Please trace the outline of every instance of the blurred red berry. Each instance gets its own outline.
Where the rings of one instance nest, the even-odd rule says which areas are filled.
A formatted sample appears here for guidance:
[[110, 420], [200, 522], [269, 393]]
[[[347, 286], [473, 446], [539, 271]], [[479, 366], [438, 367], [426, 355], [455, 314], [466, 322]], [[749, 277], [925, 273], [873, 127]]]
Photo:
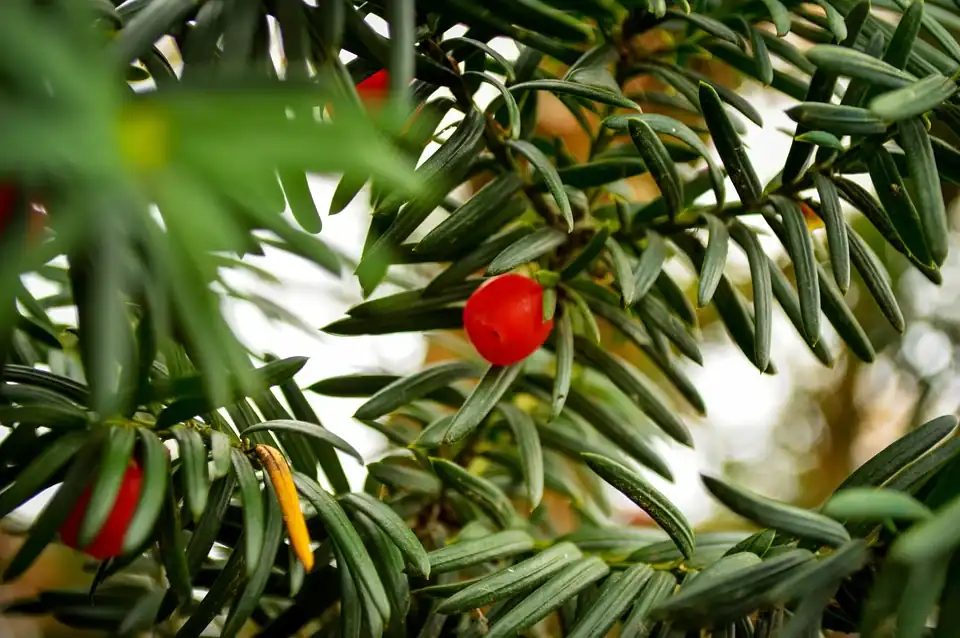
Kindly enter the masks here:
[[546, 341], [553, 327], [553, 320], [543, 321], [543, 289], [536, 281], [518, 274], [506, 274], [491, 279], [480, 286], [467, 300], [464, 310], [464, 325], [468, 338], [479, 354], [490, 363], [503, 366], [510, 365], [521, 361], [533, 353]]
[[11, 185], [0, 185], [0, 234], [6, 229], [15, 211], [16, 197], [16, 189]]
[[386, 69], [377, 72], [362, 81], [355, 86], [362, 101], [368, 105], [376, 105], [385, 100], [389, 92], [389, 75]]
[[121, 486], [112, 509], [97, 537], [85, 548], [78, 548], [78, 534], [92, 495], [92, 485], [87, 487], [60, 528], [61, 541], [66, 545], [75, 549], [79, 549], [90, 556], [99, 560], [120, 556], [123, 552], [123, 544], [125, 535], [140, 499], [142, 484], [142, 469], [136, 461], [131, 461], [123, 477]]

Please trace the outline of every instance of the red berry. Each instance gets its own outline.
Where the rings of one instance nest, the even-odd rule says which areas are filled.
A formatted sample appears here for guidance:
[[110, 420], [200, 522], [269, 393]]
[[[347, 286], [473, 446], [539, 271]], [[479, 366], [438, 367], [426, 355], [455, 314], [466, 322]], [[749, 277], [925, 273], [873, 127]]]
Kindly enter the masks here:
[[0, 185], [0, 232], [2, 232], [7, 226], [15, 211], [16, 190], [11, 184]]
[[376, 105], [385, 99], [389, 91], [389, 74], [385, 69], [377, 72], [357, 84], [356, 88], [361, 100], [368, 104]]
[[503, 366], [518, 363], [533, 353], [546, 341], [553, 327], [553, 320], [543, 321], [543, 289], [536, 281], [518, 274], [507, 274], [490, 279], [478, 288], [467, 301], [464, 310], [464, 325], [468, 338], [480, 355], [490, 363]]
[[[126, 532], [140, 499], [142, 484], [142, 469], [136, 461], [131, 461], [125, 473], [113, 507], [99, 534], [83, 551], [90, 556], [99, 560], [120, 556], [123, 552], [123, 543]], [[60, 528], [61, 541], [66, 545], [79, 550], [77, 539], [82, 522], [92, 495], [92, 485], [85, 490]]]

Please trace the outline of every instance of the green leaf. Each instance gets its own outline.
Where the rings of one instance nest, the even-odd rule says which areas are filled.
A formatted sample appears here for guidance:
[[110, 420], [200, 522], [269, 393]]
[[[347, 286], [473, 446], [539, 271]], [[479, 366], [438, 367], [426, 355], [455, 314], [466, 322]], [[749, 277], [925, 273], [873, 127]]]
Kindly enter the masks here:
[[463, 569], [490, 561], [505, 559], [531, 551], [534, 546], [534, 540], [528, 533], [518, 530], [508, 530], [486, 535], [480, 538], [465, 540], [448, 545], [428, 553], [431, 567], [431, 573], [435, 575]]
[[488, 480], [473, 474], [456, 464], [441, 458], [432, 458], [431, 462], [435, 472], [443, 483], [469, 499], [482, 509], [498, 525], [502, 528], [508, 528], [514, 525], [517, 516], [512, 504], [507, 496], [498, 488]]
[[96, 539], [110, 514], [123, 485], [125, 475], [131, 460], [136, 438], [135, 432], [131, 429], [114, 427], [109, 429], [107, 439], [102, 449], [97, 476], [92, 488], [91, 497], [77, 536], [77, 545], [81, 548], [86, 548]]
[[883, 60], [901, 70], [906, 67], [920, 31], [922, 24], [924, 12], [924, 2], [911, 2], [909, 7], [904, 11], [897, 26], [883, 55]]
[[[722, 273], [712, 301], [721, 319], [736, 344], [749, 360], [756, 365], [754, 350], [754, 328], [752, 318], [739, 293], [727, 277]], [[673, 237], [674, 242], [688, 255], [693, 263], [694, 268], [702, 272], [705, 261], [705, 251], [703, 246], [693, 235], [681, 234]], [[763, 372], [769, 371], [772, 366], [768, 366]]]
[[842, 339], [856, 356], [865, 362], [870, 363], [876, 359], [876, 352], [868, 336], [843, 298], [842, 294], [836, 287], [822, 267], [818, 265], [817, 269], [821, 294], [821, 307], [824, 314]]
[[450, 287], [462, 282], [479, 269], [485, 266], [506, 248], [533, 231], [530, 227], [525, 226], [511, 230], [508, 230], [488, 240], [455, 261], [445, 270], [435, 277], [424, 290], [424, 297], [436, 295]]
[[604, 584], [594, 602], [580, 617], [568, 635], [578, 638], [605, 636], [624, 613], [654, 574], [653, 569], [644, 564], [637, 564], [627, 568], [615, 581], [611, 578]]
[[[39, 454], [29, 461], [13, 482], [0, 493], [0, 518], [4, 518], [50, 485], [51, 480], [78, 452], [82, 448], [87, 437], [84, 432], [71, 432], [57, 438]], [[17, 432], [19, 428], [12, 431]]]
[[505, 85], [496, 78], [488, 74], [468, 70], [463, 73], [463, 77], [475, 77], [497, 89], [500, 94], [508, 114], [509, 124], [509, 136], [511, 140], [517, 140], [521, 132], [521, 116], [519, 107], [513, 95]]
[[424, 578], [430, 578], [430, 564], [428, 556], [420, 542], [406, 523], [391, 507], [367, 494], [361, 493], [351, 493], [343, 496], [340, 501], [350, 509], [361, 512], [368, 517], [387, 535], [400, 551], [407, 563], [414, 571], [418, 575]]
[[85, 412], [72, 405], [40, 404], [29, 404], [16, 406], [8, 405], [0, 406], [0, 422], [7, 423], [16, 423], [23, 427], [30, 426], [47, 427], [58, 430], [82, 430], [87, 428], [90, 424]]
[[369, 474], [381, 483], [393, 488], [410, 492], [435, 496], [440, 492], [441, 486], [440, 482], [434, 475], [418, 469], [396, 463], [390, 463], [385, 460], [372, 463], [366, 466]]
[[[165, 610], [168, 617], [174, 610], [178, 600], [182, 603], [191, 600], [192, 592], [190, 567], [188, 563], [187, 549], [181, 529], [180, 509], [176, 500], [172, 478], [168, 473], [167, 479], [168, 483], [163, 502], [163, 507], [157, 527], [157, 541], [161, 559], [169, 587], [161, 607], [161, 618]], [[227, 481], [226, 477], [216, 484], [222, 484]], [[193, 542], [196, 536], [191, 536]]]
[[897, 129], [899, 142], [904, 151], [910, 177], [910, 183], [913, 187], [910, 191], [922, 226], [924, 240], [934, 264], [938, 266], [943, 264], [948, 253], [949, 233], [947, 215], [941, 188], [941, 182], [932, 144], [922, 118], [903, 118]]
[[745, 48], [745, 44], [740, 36], [726, 25], [704, 14], [690, 12], [690, 13], [669, 9], [666, 12], [666, 16], [672, 19], [676, 19], [685, 20], [693, 26], [709, 34], [726, 41], [742, 49]]
[[901, 70], [894, 66], [867, 54], [849, 47], [829, 44], [816, 44], [806, 52], [806, 57], [818, 67], [842, 76], [863, 80], [877, 87], [897, 89], [914, 82], [916, 78], [911, 74]]
[[770, 587], [813, 558], [807, 550], [790, 549], [785, 553], [750, 566], [723, 572], [710, 579], [695, 578], [690, 585], [681, 588], [678, 594], [660, 604], [653, 612], [655, 618], [668, 620], [679, 628], [694, 627], [705, 623], [715, 624], [731, 622], [751, 611], [761, 604]]
[[736, 220], [730, 227], [732, 238], [739, 244], [746, 254], [750, 269], [753, 292], [755, 329], [754, 338], [754, 351], [758, 367], [765, 368], [769, 365], [772, 331], [772, 318], [773, 298], [771, 276], [768, 264], [768, 259], [754, 232]]
[[898, 332], [902, 334], [905, 329], [905, 322], [891, 285], [888, 274], [884, 266], [866, 243], [848, 224], [847, 233], [850, 246], [850, 256], [853, 266], [859, 273], [866, 287], [876, 302], [881, 312], [893, 328]]
[[672, 342], [678, 349], [683, 354], [699, 365], [703, 364], [702, 355], [696, 340], [676, 316], [670, 313], [663, 303], [656, 297], [650, 295], [643, 297], [635, 309], [646, 324], [658, 330]]
[[850, 253], [849, 244], [838, 192], [834, 183], [828, 178], [819, 173], [815, 173], [813, 177], [820, 201], [819, 215], [823, 220], [827, 237], [833, 274], [840, 291], [845, 294], [849, 287], [850, 279]]
[[[601, 339], [600, 330], [593, 313], [586, 301], [572, 286], [562, 285], [561, 289], [564, 295], [573, 304], [564, 306], [574, 312], [581, 320], [582, 328], [586, 330], [590, 339], [595, 343], [600, 343]], [[570, 284], [576, 284], [579, 280], [574, 280]]]
[[628, 131], [637, 150], [655, 181], [666, 203], [668, 213], [671, 218], [680, 212], [684, 204], [683, 189], [676, 167], [663, 144], [651, 126], [642, 120], [630, 119], [627, 124]]
[[320, 233], [322, 227], [322, 221], [310, 188], [306, 174], [300, 171], [281, 170], [281, 180], [287, 200], [294, 218], [303, 230], [312, 234]]
[[[544, 153], [531, 143], [514, 139], [506, 142], [506, 146], [524, 156], [535, 168], [549, 189], [567, 225], [568, 233], [573, 231], [573, 215], [569, 200], [561, 178], [556, 169]], [[521, 85], [514, 85], [511, 90]]]
[[535, 624], [558, 608], [592, 583], [597, 581], [609, 573], [609, 567], [598, 557], [587, 557], [579, 560], [569, 565], [524, 599], [515, 607], [494, 622], [487, 633], [487, 638], [500, 638], [517, 635]]
[[706, 221], [709, 234], [707, 245], [700, 274], [700, 279], [698, 289], [698, 306], [702, 308], [709, 304], [720, 282], [726, 262], [729, 243], [729, 234], [726, 224], [719, 218], [708, 213], [701, 214]]
[[164, 505], [170, 468], [167, 449], [156, 435], [146, 428], [137, 428], [137, 434], [141, 442], [139, 457], [143, 473], [139, 501], [124, 535], [123, 544], [123, 554], [130, 554], [137, 551], [151, 538]]
[[544, 79], [518, 83], [510, 87], [510, 92], [547, 91], [559, 95], [567, 95], [617, 107], [629, 109], [635, 111], [641, 111], [640, 107], [633, 101], [611, 91], [598, 88], [575, 82], [553, 79]]
[[328, 215], [335, 215], [343, 211], [356, 197], [362, 189], [368, 179], [366, 175], [356, 175], [345, 173], [341, 178], [332, 197]]
[[152, 628], [164, 596], [166, 592], [161, 587], [147, 592], [140, 597], [124, 618], [117, 630], [117, 635], [122, 637], [136, 635]]
[[567, 242], [567, 234], [549, 226], [545, 226], [519, 239], [499, 253], [487, 268], [486, 275], [499, 275], [510, 271], [517, 267], [537, 259]]
[[927, 247], [919, 216], [908, 191], [890, 153], [883, 145], [871, 150], [866, 160], [870, 175], [879, 199], [898, 235], [909, 252], [925, 266], [933, 263]]
[[[245, 566], [248, 580], [232, 605], [221, 630], [223, 635], [234, 635], [239, 632], [256, 610], [260, 603], [274, 567], [275, 558], [281, 545], [284, 528], [282, 513], [271, 483], [268, 481], [262, 497], [257, 485], [256, 495], [259, 506], [258, 535], [258, 552], [253, 555], [251, 543], [245, 542]], [[238, 456], [249, 465], [244, 455], [236, 451], [234, 457], [234, 463], [236, 468]], [[245, 494], [242, 481], [237, 473], [241, 494]], [[245, 524], [244, 540], [252, 529]], [[248, 501], [244, 498], [245, 518], [246, 510], [253, 501]], [[266, 510], [265, 518], [263, 513], [264, 503]]]
[[349, 316], [356, 318], [366, 318], [383, 317], [389, 315], [419, 313], [446, 307], [456, 303], [463, 302], [484, 282], [480, 279], [472, 279], [448, 288], [435, 295], [425, 296], [425, 289], [406, 290], [393, 294], [368, 300], [350, 308], [347, 312]]
[[783, 533], [818, 542], [837, 548], [850, 540], [849, 534], [843, 526], [835, 521], [819, 514], [766, 498], [741, 488], [730, 485], [710, 476], [701, 475], [701, 479], [709, 492], [720, 502], [735, 513], [762, 526], [772, 528]]
[[217, 430], [211, 430], [209, 434], [211, 451], [211, 463], [209, 469], [209, 474], [212, 481], [221, 478], [230, 472], [231, 464], [230, 454], [231, 446], [231, 440], [229, 436]]
[[572, 382], [575, 349], [574, 342], [574, 333], [571, 312], [567, 307], [563, 305], [556, 327], [556, 365], [555, 380], [553, 386], [549, 420], [554, 421], [561, 413], [565, 406]]
[[493, 179], [419, 241], [414, 248], [415, 252], [430, 255], [437, 254], [462, 256], [451, 249], [464, 244], [464, 235], [471, 235], [477, 233], [491, 217], [496, 215], [507, 207], [509, 202], [523, 186], [523, 178], [516, 172], [511, 171]]
[[634, 272], [629, 259], [625, 251], [615, 239], [609, 238], [606, 243], [606, 249], [609, 254], [617, 282], [620, 288], [624, 306], [628, 307], [634, 304], [637, 298], [636, 294], [637, 292], [635, 281]]
[[96, 461], [100, 454], [103, 443], [103, 434], [87, 435], [82, 447], [76, 454], [66, 473], [63, 482], [30, 527], [29, 535], [5, 568], [2, 580], [9, 582], [16, 579], [29, 569], [52, 540], [83, 492], [88, 488], [97, 468]]
[[599, 476], [612, 485], [649, 514], [668, 535], [685, 557], [692, 557], [695, 545], [692, 528], [681, 512], [661, 493], [652, 486], [637, 473], [622, 464], [605, 457], [584, 452], [583, 457], [586, 462]]
[[641, 252], [639, 262], [633, 276], [634, 284], [630, 302], [625, 303], [628, 307], [633, 305], [639, 300], [643, 300], [660, 275], [667, 256], [667, 246], [662, 236], [653, 230], [646, 230], [646, 246]]
[[390, 605], [384, 588], [358, 534], [335, 499], [320, 487], [311, 479], [297, 472], [293, 476], [297, 489], [315, 509], [333, 543], [342, 554], [345, 562], [356, 581], [361, 594], [378, 612], [386, 624], [390, 617]]
[[375, 634], [374, 626], [379, 628], [382, 635], [382, 620], [375, 610], [364, 609], [357, 585], [340, 551], [335, 547], [333, 553], [337, 560], [340, 591], [340, 629], [342, 638], [361, 638], [363, 629], [364, 615], [368, 613], [371, 621], [367, 631], [371, 634]]
[[[566, 408], [587, 422], [601, 434], [611, 440], [615, 445], [611, 446], [603, 445], [597, 447], [585, 440], [579, 448], [570, 448], [573, 441], [568, 437], [580, 435], [569, 434], [563, 442], [556, 438], [563, 435], [564, 429], [558, 428], [542, 429], [542, 440], [549, 445], [560, 445], [570, 455], [578, 461], [580, 452], [588, 451], [619, 459], [621, 450], [666, 479], [672, 481], [673, 477], [668, 465], [648, 443], [646, 435], [640, 430], [612, 413], [602, 404], [591, 401], [589, 397], [571, 388]], [[544, 402], [550, 401], [544, 392], [551, 387], [552, 380], [544, 376], [532, 375], [524, 378], [523, 389], [532, 393]]]
[[538, 507], [543, 496], [544, 478], [544, 462], [542, 449], [537, 429], [532, 418], [524, 411], [512, 404], [502, 403], [498, 408], [513, 433], [522, 466], [527, 495], [531, 511]]
[[796, 135], [794, 139], [800, 141], [831, 149], [840, 151], [844, 150], [844, 146], [839, 138], [831, 133], [824, 131], [815, 131], [809, 131]]
[[725, 557], [747, 552], [754, 554], [762, 559], [770, 549], [776, 537], [776, 531], [769, 529], [764, 529], [752, 535], [730, 548], [724, 555]]
[[768, 604], [781, 605], [797, 600], [838, 583], [863, 568], [870, 558], [870, 551], [865, 541], [858, 539], [845, 544], [824, 558], [809, 562], [795, 571], [769, 591], [767, 598]]
[[[355, 511], [351, 517], [364, 541], [381, 581], [384, 585], [391, 607], [392, 627], [402, 628], [406, 624], [411, 602], [409, 579], [404, 572], [403, 557], [383, 531], [364, 514]], [[366, 613], [370, 614], [369, 608]]]
[[559, 169], [558, 174], [566, 186], [579, 189], [585, 189], [602, 186], [648, 172], [647, 166], [642, 159], [634, 155], [606, 157], [588, 162]]
[[194, 429], [177, 426], [170, 430], [178, 444], [181, 467], [180, 471], [187, 504], [195, 522], [199, 520], [206, 507], [210, 485], [207, 469], [207, 453], [202, 438]]
[[494, 408], [516, 379], [522, 367], [522, 363], [504, 367], [491, 365], [457, 412], [450, 424], [444, 439], [445, 443], [455, 443], [461, 441], [475, 430]]
[[665, 404], [663, 399], [650, 383], [644, 379], [633, 367], [590, 341], [578, 337], [576, 343], [576, 353], [579, 358], [605, 375], [622, 391], [655, 423], [667, 434], [676, 441], [688, 446], [692, 446], [692, 438], [684, 423]]
[[570, 280], [590, 265], [603, 249], [607, 240], [610, 236], [610, 229], [605, 226], [599, 228], [577, 255], [561, 272], [561, 279], [565, 281]]
[[443, 444], [443, 439], [454, 415], [448, 414], [436, 419], [426, 425], [421, 431], [418, 437], [413, 441], [412, 446], [429, 450], [435, 449], [439, 447]]
[[847, 39], [847, 29], [843, 15], [830, 3], [824, 0], [815, 0], [817, 5], [821, 7], [825, 13], [828, 26], [837, 41], [841, 42]]
[[[264, 548], [265, 520], [262, 495], [259, 481], [256, 477], [253, 467], [245, 454], [238, 449], [234, 448], [231, 453], [231, 460], [236, 481], [239, 488], [243, 513], [245, 565], [248, 577], [253, 578], [259, 567], [260, 555]], [[268, 510], [276, 500], [272, 497], [268, 499]]]
[[[336, 452], [332, 447], [320, 441], [311, 439], [313, 449], [323, 471], [332, 486], [337, 493], [342, 493], [348, 491], [350, 486]], [[321, 422], [297, 384], [292, 380], [281, 384], [280, 388], [294, 416], [298, 420], [316, 424], [322, 428]]]
[[551, 578], [565, 567], [582, 558], [582, 554], [576, 546], [568, 542], [560, 542], [530, 558], [474, 581], [445, 600], [438, 608], [438, 613], [450, 615], [461, 613], [518, 595], [522, 595], [537, 587]]
[[325, 326], [322, 331], [328, 334], [343, 336], [396, 334], [406, 332], [424, 332], [428, 331], [457, 329], [462, 327], [462, 308], [442, 308], [440, 309], [407, 313], [386, 317], [382, 316], [368, 317], [351, 317], [339, 320]]
[[657, 133], [672, 136], [690, 146], [703, 157], [707, 164], [709, 176], [718, 202], [723, 202], [725, 198], [725, 192], [724, 175], [709, 149], [691, 128], [675, 119], [659, 114], [630, 114], [628, 115], [613, 115], [602, 122], [604, 126], [617, 130], [628, 129], [631, 120], [642, 121]]
[[875, 455], [854, 471], [840, 484], [836, 491], [860, 487], [879, 486], [885, 483], [896, 474], [929, 451], [955, 431], [958, 421], [956, 416], [948, 415], [936, 418], [917, 427], [892, 443]]
[[757, 74], [764, 86], [768, 86], [772, 84], [774, 80], [774, 74], [773, 63], [769, 54], [766, 42], [763, 36], [763, 32], [747, 23], [747, 29], [749, 33], [753, 58], [756, 64], [757, 70]]
[[762, 195], [762, 187], [742, 142], [726, 112], [715, 89], [702, 81], [699, 90], [699, 100], [707, 126], [711, 134], [718, 153], [727, 171], [742, 202], [748, 206], [757, 205]]
[[911, 496], [905, 493], [873, 487], [860, 487], [839, 490], [822, 506], [820, 512], [824, 515], [840, 521], [872, 521], [880, 523], [889, 519], [910, 521], [927, 519], [933, 515], [931, 510]]
[[[955, 61], [960, 61], [960, 46], [954, 37], [946, 27], [933, 15], [931, 11], [925, 11], [921, 17], [922, 25], [931, 38]], [[902, 11], [913, 2], [907, 2], [907, 0], [894, 0]]]
[[422, 398], [437, 390], [444, 388], [457, 381], [468, 378], [478, 378], [478, 368], [471, 362], [457, 361], [431, 366], [414, 374], [397, 380], [378, 391], [355, 412], [354, 419], [375, 419]]
[[[677, 584], [676, 578], [670, 573], [665, 571], [657, 571], [652, 575], [636, 598], [629, 614], [622, 624], [620, 634], [620, 638], [640, 638], [648, 635], [653, 628], [654, 623], [650, 616], [650, 612], [673, 593]], [[778, 0], [767, 0], [774, 2]]]
[[198, 638], [209, 624], [234, 597], [241, 586], [243, 563], [243, 553], [235, 552], [230, 557], [201, 601], [193, 610], [186, 622], [178, 628], [177, 638]]
[[802, 316], [805, 329], [805, 339], [814, 345], [820, 339], [820, 300], [819, 281], [816, 270], [817, 262], [814, 253], [812, 240], [802, 212], [794, 201], [782, 196], [776, 195], [770, 198], [774, 206], [781, 216], [782, 227], [773, 220], [768, 218], [768, 223], [786, 248], [794, 267]]
[[503, 69], [507, 82], [511, 83], [515, 82], [516, 78], [513, 65], [497, 51], [486, 43], [475, 39], [470, 38], [465, 37], [454, 37], [445, 39], [440, 44], [441, 48], [445, 50], [449, 50], [459, 45], [464, 44], [479, 50], [499, 64], [499, 66]]
[[786, 115], [799, 124], [811, 129], [822, 130], [839, 136], [852, 135], [856, 136], [886, 134], [888, 123], [876, 115], [870, 110], [858, 107], [816, 102], [803, 102], [786, 110]]

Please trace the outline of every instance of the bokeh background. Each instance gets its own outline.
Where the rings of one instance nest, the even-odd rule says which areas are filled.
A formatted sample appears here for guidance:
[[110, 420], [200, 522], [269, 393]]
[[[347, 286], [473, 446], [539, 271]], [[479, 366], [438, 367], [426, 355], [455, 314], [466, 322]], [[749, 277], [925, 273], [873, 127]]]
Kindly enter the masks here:
[[[656, 443], [672, 466], [676, 479], [672, 485], [651, 474], [650, 478], [701, 529], [744, 525], [707, 498], [697, 476], [702, 471], [720, 474], [769, 496], [807, 506], [817, 506], [851, 470], [915, 425], [931, 417], [956, 411], [960, 402], [960, 375], [954, 363], [960, 330], [960, 235], [951, 233], [952, 254], [942, 269], [944, 284], [939, 288], [928, 282], [882, 241], [870, 242], [891, 273], [908, 326], [904, 335], [894, 333], [855, 279], [847, 298], [878, 351], [877, 363], [867, 366], [842, 353], [838, 340], [826, 323], [823, 337], [839, 357], [831, 370], [818, 363], [779, 308], [773, 327], [773, 354], [779, 374], [762, 376], [732, 344], [712, 312], [700, 312], [704, 366], [682, 360], [707, 405], [707, 418], [686, 414], [697, 444], [693, 451], [661, 438]], [[323, 240], [343, 253], [346, 265], [340, 279], [285, 253], [272, 251], [250, 262], [276, 276], [274, 284], [245, 272], [229, 272], [228, 284], [261, 303], [228, 298], [224, 307], [241, 337], [256, 351], [311, 358], [299, 377], [302, 386], [326, 377], [354, 373], [410, 373], [427, 363], [452, 356], [466, 345], [455, 334], [429, 338], [415, 334], [374, 337], [332, 337], [318, 331], [362, 298], [348, 262], [358, 259], [369, 219], [368, 194], [364, 191], [339, 215], [324, 218]], [[737, 89], [759, 109], [766, 123], [762, 129], [748, 122], [745, 141], [763, 182], [773, 179], [790, 146], [792, 123], [783, 113], [793, 100], [731, 75], [724, 67], [703, 60], [704, 72]], [[85, 585], [92, 577], [81, 556], [64, 547], [52, 547], [20, 581], [0, 586], [0, 604], [46, 589]], [[369, 462], [385, 450], [385, 438], [351, 419], [361, 400], [333, 399], [313, 395], [309, 398], [326, 426], [353, 444]], [[556, 99], [542, 93], [538, 127], [544, 134], [560, 136], [575, 155], [586, 150], [588, 142], [583, 130]], [[0, 616], [0, 637], [93, 636], [41, 620]], [[0, 530], [0, 564], [9, 560], [20, 544], [19, 533], [46, 501], [43, 495], [8, 518]], [[377, 295], [423, 285], [433, 273], [415, 268], [395, 274]], [[327, 210], [339, 176], [315, 176], [310, 183], [319, 210]], [[731, 249], [727, 270], [749, 297], [748, 268], [741, 252]], [[613, 341], [607, 345], [632, 360], [656, 381], [660, 375], [632, 347]], [[614, 493], [624, 524], [650, 524], [638, 509]], [[629, 184], [638, 200], [655, 198], [656, 186], [641, 176]], [[341, 459], [355, 489], [361, 489], [366, 471], [354, 459]], [[684, 264], [671, 264], [671, 273], [695, 297], [695, 279]], [[946, 195], [953, 227], [957, 226], [957, 191], [948, 185]], [[495, 41], [492, 45], [510, 59], [518, 54], [511, 41]], [[484, 85], [476, 97], [481, 106], [495, 97], [493, 88]], [[852, 219], [862, 237], [873, 238], [861, 219]], [[763, 237], [768, 253], [777, 254], [776, 238]], [[277, 321], [284, 311], [293, 313], [297, 322]], [[47, 293], [40, 282], [31, 282], [38, 298]], [[371, 16], [370, 22], [384, 34], [387, 26]], [[814, 231], [821, 250], [825, 248], [821, 230]], [[54, 317], [63, 322], [74, 322], [69, 314]], [[655, 88], [641, 84], [626, 91]], [[458, 196], [469, 197], [470, 185]]]

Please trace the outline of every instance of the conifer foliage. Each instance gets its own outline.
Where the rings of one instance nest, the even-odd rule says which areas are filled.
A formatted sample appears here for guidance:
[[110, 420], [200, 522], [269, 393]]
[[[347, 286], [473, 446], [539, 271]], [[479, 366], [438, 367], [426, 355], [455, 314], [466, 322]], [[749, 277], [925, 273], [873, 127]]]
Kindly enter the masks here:
[[[905, 323], [885, 267], [858, 229], [863, 218], [909, 264], [938, 285], [949, 246], [943, 182], [960, 183], [960, 10], [951, 0], [680, 0], [316, 0], [6, 0], [0, 10], [0, 380], [0, 518], [56, 485], [1, 577], [8, 583], [22, 576], [52, 542], [87, 552], [96, 572], [90, 590], [46, 592], [7, 604], [3, 614], [50, 614], [70, 627], [103, 629], [111, 635], [230, 636], [607, 636], [810, 636], [825, 630], [907, 638], [960, 633], [960, 443], [955, 416], [939, 417], [911, 431], [855, 471], [824, 504], [811, 511], [772, 500], [711, 475], [701, 481], [718, 504], [756, 525], [756, 533], [695, 532], [680, 510], [645, 478], [645, 470], [673, 478], [651, 436], [693, 445], [682, 410], [706, 411], [682, 361], [702, 364], [697, 310], [716, 312], [734, 344], [760, 373], [776, 374], [770, 324], [777, 304], [824, 366], [844, 356], [873, 362], [876, 349], [844, 298], [853, 286], [901, 333]], [[267, 247], [289, 252], [338, 275], [358, 278], [367, 299], [323, 330], [341, 336], [462, 329], [489, 363], [468, 358], [438, 362], [408, 377], [360, 374], [299, 384], [305, 358], [278, 358], [243, 347], [220, 312], [224, 296], [244, 297], [221, 277]], [[744, 95], [697, 69], [706, 58], [795, 99], [793, 141], [775, 180], [762, 184], [741, 136], [763, 118]], [[387, 436], [392, 449], [374, 461], [324, 427], [307, 396], [363, 397], [355, 419]], [[322, 218], [369, 194], [374, 213], [359, 264], [351, 264], [322, 240]], [[537, 128], [538, 105], [551, 94], [581, 123], [591, 142], [585, 159]], [[604, 490], [612, 486], [648, 513], [655, 529], [614, 524]], [[423, 289], [383, 294], [389, 273], [417, 264], [436, 273]], [[654, 379], [606, 346], [603, 327], [632, 342], [658, 371]], [[330, 210], [318, 210], [307, 182], [310, 173], [339, 177]], [[751, 284], [744, 290], [724, 272], [731, 243], [747, 256]], [[352, 490], [341, 462], [348, 455], [367, 462], [367, 484]], [[576, 531], [558, 535], [550, 503], [565, 503], [576, 513]], [[659, 196], [639, 204], [625, 179], [649, 174]], [[685, 266], [699, 282], [692, 301], [664, 266]], [[496, 38], [512, 39], [520, 54], [511, 60], [489, 44]], [[484, 184], [462, 203], [452, 193], [467, 181]], [[783, 244], [785, 261], [763, 248], [761, 233]], [[823, 226], [827, 249], [817, 251], [809, 229]], [[826, 331], [838, 333], [844, 352], [829, 351]], [[489, 105], [475, 99], [480, 86], [496, 89]], [[437, 226], [420, 228], [440, 208], [449, 213]], [[372, 16], [388, 24], [388, 38], [372, 26]], [[56, 291], [37, 298], [37, 281]]]

